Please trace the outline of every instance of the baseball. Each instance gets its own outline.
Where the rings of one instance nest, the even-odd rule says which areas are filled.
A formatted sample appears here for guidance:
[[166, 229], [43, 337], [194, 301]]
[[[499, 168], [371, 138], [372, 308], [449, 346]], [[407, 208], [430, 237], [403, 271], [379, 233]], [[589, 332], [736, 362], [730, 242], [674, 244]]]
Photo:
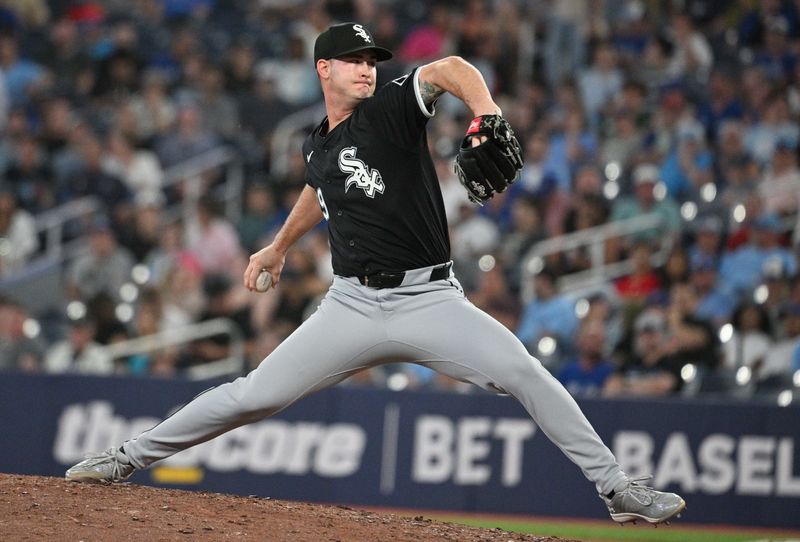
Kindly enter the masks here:
[[266, 292], [272, 285], [272, 278], [270, 273], [266, 270], [262, 270], [257, 278], [256, 283], [256, 290], [259, 292]]

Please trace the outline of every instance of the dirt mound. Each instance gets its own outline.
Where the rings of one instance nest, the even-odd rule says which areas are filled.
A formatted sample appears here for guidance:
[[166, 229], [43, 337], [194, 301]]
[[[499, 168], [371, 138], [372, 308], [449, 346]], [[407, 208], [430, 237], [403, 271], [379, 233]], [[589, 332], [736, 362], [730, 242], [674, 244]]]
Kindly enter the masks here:
[[161, 489], [128, 484], [104, 485], [70, 483], [59, 478], [0, 474], [0, 541], [39, 540], [129, 541], [142, 540], [155, 541], [234, 540], [312, 542], [394, 541], [425, 542], [563, 541], [553, 537], [538, 537], [494, 529], [480, 529], [435, 521], [419, 516], [414, 518], [356, 510], [342, 506], [328, 506], [204, 492]]

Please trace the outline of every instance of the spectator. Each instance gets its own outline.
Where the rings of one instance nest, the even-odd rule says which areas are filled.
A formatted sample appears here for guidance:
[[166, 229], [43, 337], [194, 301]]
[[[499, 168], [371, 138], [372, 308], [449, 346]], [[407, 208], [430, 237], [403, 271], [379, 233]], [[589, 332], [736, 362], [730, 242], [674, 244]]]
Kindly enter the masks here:
[[745, 144], [744, 138], [745, 134], [745, 123], [740, 120], [726, 120], [719, 123], [714, 140], [715, 159], [718, 174], [722, 175], [723, 171], [722, 168], [728, 163], [736, 162], [740, 163], [748, 161], [749, 156]]
[[136, 50], [126, 46], [116, 48], [109, 54], [96, 62], [94, 84], [91, 92], [92, 96], [104, 103], [113, 103], [126, 100], [139, 90], [140, 76], [143, 66], [143, 61]]
[[639, 396], [662, 396], [671, 394], [678, 389], [680, 382], [669, 366], [667, 358], [663, 351], [666, 340], [666, 320], [663, 310], [659, 307], [653, 307], [645, 309], [635, 320], [632, 349], [629, 359], [621, 364], [617, 372], [607, 378], [603, 388], [603, 395], [610, 397]]
[[310, 104], [320, 98], [319, 86], [316, 82], [316, 75], [312, 64], [306, 58], [305, 44], [300, 36], [290, 36], [288, 40], [285, 53], [280, 60], [274, 59], [267, 59], [258, 63], [256, 67], [256, 77], [268, 77], [275, 81], [277, 96], [282, 100], [294, 106], [300, 106]]
[[0, 35], [0, 64], [4, 77], [10, 105], [13, 109], [17, 107], [23, 108], [31, 103], [47, 88], [49, 76], [46, 70], [38, 64], [30, 60], [19, 57], [19, 38], [13, 33], [6, 32]]
[[206, 298], [203, 288], [203, 273], [200, 263], [193, 253], [183, 250], [177, 250], [166, 262], [161, 280], [157, 282], [163, 301], [164, 320], [168, 326], [174, 326], [187, 325], [198, 320], [206, 305]]
[[63, 203], [76, 198], [91, 196], [95, 197], [103, 203], [109, 211], [115, 227], [120, 227], [128, 222], [131, 215], [132, 193], [119, 177], [106, 171], [103, 164], [104, 152], [103, 148], [97, 137], [90, 135], [80, 142], [80, 149], [81, 167], [67, 177], [65, 185], [59, 196], [59, 201]]
[[592, 126], [597, 126], [600, 119], [600, 114], [609, 103], [621, 92], [623, 84], [623, 75], [618, 65], [616, 52], [610, 43], [602, 42], [595, 45], [592, 65], [587, 69], [583, 70], [579, 73], [578, 80], [582, 98], [582, 104]]
[[55, 203], [55, 188], [52, 177], [52, 173], [44, 150], [33, 137], [27, 134], [23, 134], [13, 142], [13, 156], [5, 177], [10, 186], [13, 186], [16, 193], [18, 205], [30, 213], [37, 213], [53, 207]]
[[723, 245], [722, 241], [723, 227], [722, 221], [719, 217], [712, 215], [695, 218], [694, 227], [694, 240], [689, 249], [688, 255], [690, 261], [710, 260], [715, 266], [718, 263]]
[[102, 375], [108, 375], [114, 372], [113, 361], [102, 347], [94, 341], [95, 333], [95, 323], [89, 318], [84, 317], [69, 321], [69, 329], [67, 338], [52, 345], [45, 356], [44, 366], [45, 372], [53, 374], [72, 373]]
[[253, 321], [256, 328], [264, 330], [276, 325], [288, 325], [295, 329], [308, 317], [308, 310], [319, 293], [318, 283], [313, 260], [310, 255], [301, 251], [295, 251], [296, 255], [287, 264], [282, 273], [280, 287], [273, 299], [258, 299], [254, 308], [255, 313]]
[[769, 18], [766, 22], [763, 45], [755, 54], [753, 64], [761, 68], [770, 82], [777, 86], [785, 84], [793, 74], [798, 61], [796, 53], [792, 50], [792, 45], [789, 35], [789, 23], [784, 17], [776, 16]]
[[30, 213], [17, 207], [16, 197], [10, 187], [0, 184], [0, 276], [8, 276], [22, 269], [31, 256], [36, 252], [39, 246], [39, 240], [34, 220]]
[[41, 338], [32, 333], [30, 329], [26, 329], [25, 323], [28, 319], [28, 312], [24, 306], [15, 300], [4, 296], [0, 300], [0, 373], [5, 371], [22, 372], [37, 372], [41, 370], [45, 352], [45, 345]]
[[665, 185], [670, 196], [679, 201], [691, 200], [696, 201], [702, 201], [699, 195], [700, 190], [705, 184], [713, 181], [712, 155], [706, 147], [702, 128], [699, 123], [691, 122], [678, 128], [677, 141], [662, 164], [660, 171], [660, 178]]
[[119, 299], [113, 297], [109, 294], [105, 292], [101, 292], [90, 299], [85, 303], [81, 301], [72, 304], [78, 307], [85, 306], [85, 312], [84, 316], [93, 321], [94, 325], [94, 341], [102, 345], [108, 345], [118, 341], [127, 339], [128, 335], [125, 324], [121, 322], [117, 315], [119, 304]]
[[732, 74], [717, 68], [711, 74], [708, 86], [708, 99], [699, 105], [698, 116], [704, 127], [708, 140], [715, 140], [720, 134], [722, 125], [729, 123], [735, 123], [742, 118], [744, 111], [738, 95], [735, 78]]
[[134, 142], [129, 135], [115, 130], [108, 139], [108, 152], [103, 163], [103, 168], [109, 175], [121, 179], [136, 199], [140, 198], [152, 200], [160, 198], [164, 175], [156, 155], [150, 151], [137, 149]]
[[573, 188], [571, 192], [569, 206], [564, 221], [564, 228], [565, 234], [597, 226], [606, 223], [610, 214], [610, 207], [602, 192], [603, 179], [596, 166], [588, 163], [577, 168], [573, 182]]
[[255, 82], [255, 69], [256, 52], [253, 42], [245, 38], [240, 38], [235, 41], [227, 52], [226, 59], [223, 69], [223, 79], [225, 83], [225, 89], [230, 93], [233, 98], [238, 99], [248, 94], [253, 87]]
[[462, 271], [460, 276], [460, 280], [466, 290], [472, 290], [477, 281], [477, 261], [482, 255], [494, 252], [497, 248], [500, 240], [500, 231], [496, 223], [477, 211], [476, 207], [470, 203], [466, 203], [461, 206], [459, 214], [459, 221], [451, 229], [451, 254], [453, 259]]
[[725, 210], [732, 210], [740, 205], [752, 208], [755, 202], [761, 208], [761, 202], [758, 196], [758, 168], [755, 162], [743, 155], [726, 162], [719, 159], [720, 167], [720, 180], [723, 187], [718, 199]]
[[768, 317], [761, 307], [749, 302], [741, 305], [732, 317], [733, 332], [729, 340], [723, 343], [723, 354], [724, 366], [729, 369], [735, 370], [741, 367], [749, 367], [755, 376], [761, 377], [761, 371], [768, 353], [772, 345]]
[[226, 92], [224, 75], [221, 69], [213, 65], [205, 68], [200, 83], [200, 92], [198, 98], [198, 104], [203, 112], [204, 127], [212, 133], [220, 135], [224, 140], [229, 141], [233, 140], [240, 125], [238, 103]]
[[[501, 247], [502, 259], [507, 262], [523, 262], [528, 253], [534, 245], [547, 237], [546, 232], [543, 227], [539, 207], [536, 199], [531, 196], [523, 195], [515, 199], [512, 208], [512, 225], [510, 230], [505, 236]], [[512, 265], [507, 270], [508, 280], [513, 291], [519, 291], [521, 280], [521, 265]]]
[[565, 364], [558, 372], [557, 378], [571, 394], [579, 396], [592, 396], [599, 395], [604, 386], [606, 379], [614, 373], [615, 369], [614, 365], [605, 358], [605, 327], [602, 321], [595, 319], [589, 319], [583, 321], [579, 329], [576, 342], [578, 351], [576, 358]]
[[[199, 318], [200, 322], [218, 318], [227, 318], [233, 321], [241, 332], [245, 341], [251, 341], [254, 337], [254, 333], [251, 323], [250, 307], [247, 303], [246, 291], [239, 285], [235, 286], [227, 274], [209, 274], [205, 277], [203, 286], [207, 301], [206, 308]], [[231, 355], [231, 343], [232, 337], [226, 334], [220, 334], [193, 342], [187, 353], [178, 360], [176, 368], [180, 370], [201, 364], [224, 359]], [[284, 284], [282, 279], [281, 283], [282, 289]]]
[[719, 346], [716, 330], [709, 321], [697, 316], [698, 300], [697, 293], [690, 283], [681, 283], [673, 286], [670, 292], [670, 302], [666, 312], [668, 337], [662, 352], [668, 356], [667, 366], [675, 375], [680, 381], [681, 368], [690, 363], [711, 370], [716, 369], [719, 363]]
[[696, 253], [690, 258], [690, 271], [689, 282], [694, 290], [697, 299], [697, 303], [694, 313], [695, 317], [705, 320], [718, 327], [729, 321], [737, 305], [736, 298], [721, 288], [717, 281], [718, 276], [717, 269], [717, 259], [706, 254]]
[[150, 143], [159, 136], [166, 134], [176, 121], [177, 115], [177, 108], [167, 93], [167, 85], [166, 76], [154, 68], [150, 68], [143, 75], [141, 92], [130, 99], [127, 105], [136, 120], [136, 136], [140, 142]]
[[549, 138], [545, 132], [538, 130], [531, 134], [525, 145], [524, 164], [520, 176], [519, 183], [525, 192], [542, 201], [540, 208], [545, 229], [553, 235], [563, 234], [563, 225], [564, 215], [567, 211], [568, 200], [566, 194], [560, 190], [555, 169], [553, 165], [548, 159], [550, 151], [550, 143]]
[[[745, 145], [749, 154], [762, 166], [768, 165], [772, 160], [773, 154], [779, 141], [796, 146], [800, 136], [800, 128], [792, 117], [786, 96], [781, 91], [772, 91], [762, 98], [763, 103], [758, 104], [758, 109], [753, 112], [758, 120], [752, 123], [747, 130], [745, 136]], [[770, 88], [766, 82], [759, 81], [753, 84], [764, 84], [766, 89]]]
[[204, 196], [198, 201], [195, 215], [186, 228], [186, 247], [193, 252], [199, 261], [204, 274], [213, 274], [222, 273], [238, 278], [244, 257], [235, 228], [221, 215], [219, 203], [209, 196]]
[[[529, 293], [518, 277], [528, 250], [545, 237], [574, 232], [656, 210], [668, 226], [606, 243], [605, 262], [618, 263], [645, 241], [654, 250], [672, 242], [672, 253], [660, 271], [661, 291], [650, 294], [649, 303], [688, 280], [698, 300], [693, 316], [722, 327], [739, 304], [758, 295], [776, 338], [782, 340], [791, 324], [786, 305], [800, 301], [800, 288], [789, 289], [800, 240], [798, 151], [800, 99], [800, 66], [795, 52], [800, 20], [795, 3], [772, 0], [711, 14], [706, 1], [689, 3], [684, 11], [638, 2], [471, 2], [465, 7], [437, 0], [429, 9], [428, 26], [403, 3], [337, 2], [335, 11], [321, 3], [309, 6], [300, 22], [294, 8], [254, 6], [243, 9], [230, 2], [201, 2], [199, 11], [167, 8], [156, 0], [137, 3], [120, 19], [118, 0], [100, 9], [96, 3], [65, 10], [51, 3], [54, 19], [48, 20], [46, 2], [17, 1], [4, 11], [11, 26], [0, 41], [0, 176], [16, 197], [18, 210], [4, 213], [8, 199], [0, 194], [0, 276], [12, 266], [26, 273], [25, 264], [4, 264], [22, 249], [25, 263], [36, 250], [16, 239], [18, 220], [87, 194], [106, 202], [118, 242], [147, 264], [163, 298], [160, 320], [171, 326], [194, 322], [204, 311], [201, 227], [193, 220], [186, 220], [195, 254], [188, 252], [179, 224], [160, 206], [158, 193], [190, 209], [200, 194], [216, 194], [214, 183], [224, 180], [217, 169], [201, 174], [199, 184], [177, 183], [163, 188], [161, 164], [168, 168], [232, 140], [248, 181], [254, 169], [270, 171], [273, 131], [285, 116], [316, 103], [318, 86], [297, 84], [313, 74], [310, 43], [334, 18], [356, 12], [372, 22], [377, 42], [394, 46], [403, 58], [423, 58], [431, 51], [449, 49], [472, 57], [493, 88], [525, 151], [524, 171], [515, 186], [480, 209], [465, 203], [464, 191], [452, 173], [452, 154], [462, 134], [463, 109], [440, 101], [429, 133], [449, 222], [465, 285], [479, 303], [495, 303], [497, 270], [481, 273], [476, 260], [497, 250], [511, 291]], [[304, 183], [304, 161], [290, 137], [289, 171], [274, 183], [274, 205], [258, 186], [241, 222], [235, 224], [242, 245], [257, 246], [273, 215], [284, 217]], [[97, 325], [95, 342], [105, 343], [125, 336], [126, 328], [114, 317], [117, 293], [106, 287], [86, 300]], [[314, 284], [331, 279], [329, 247], [314, 232], [305, 247], [313, 253], [314, 277], [297, 278], [296, 299], [313, 299]], [[562, 275], [592, 268], [588, 250], [581, 247], [547, 255], [544, 266]], [[287, 321], [274, 323], [261, 347], [269, 351], [302, 317], [302, 303], [286, 303]], [[737, 43], [725, 41], [718, 31], [731, 15], [740, 21]], [[378, 86], [402, 74], [402, 60], [380, 68]], [[136, 314], [145, 329], [157, 319], [152, 303]], [[660, 174], [640, 183], [636, 174], [648, 164], [659, 164]], [[71, 240], [84, 233], [76, 220], [65, 225], [64, 239]], [[543, 62], [540, 81], [529, 73], [538, 50]], [[267, 296], [257, 296], [256, 307], [270, 310]], [[596, 288], [615, 296], [613, 281]], [[623, 311], [612, 311], [611, 320], [620, 323]], [[570, 347], [571, 338], [559, 340], [559, 349]], [[44, 336], [56, 335], [44, 320]], [[233, 273], [240, 264], [230, 261], [225, 267]], [[295, 104], [281, 99], [282, 93], [292, 94]], [[158, 158], [138, 159], [152, 149]], [[676, 200], [688, 205], [678, 214]], [[171, 15], [183, 11], [184, 22]]]
[[[611, 215], [611, 221], [618, 221], [636, 217], [649, 213], [656, 213], [662, 220], [661, 226], [648, 229], [631, 236], [631, 240], [652, 243], [660, 241], [666, 236], [675, 238], [681, 226], [681, 218], [676, 204], [669, 195], [657, 200], [654, 190], [659, 179], [658, 169], [650, 164], [642, 164], [635, 169], [633, 175], [634, 197], [617, 200], [613, 205]], [[620, 239], [611, 239], [609, 243], [609, 253], [614, 260], [620, 255], [623, 246]]]
[[557, 87], [568, 74], [575, 73], [583, 63], [585, 52], [586, 37], [589, 31], [590, 20], [589, 5], [582, 2], [555, 2], [548, 11], [547, 32], [544, 55], [545, 63], [545, 72], [551, 88]]
[[183, 103], [178, 110], [177, 117], [177, 122], [174, 128], [160, 136], [156, 144], [156, 151], [163, 167], [167, 168], [189, 159], [203, 154], [219, 146], [219, 139], [217, 135], [207, 131], [203, 127], [202, 112], [196, 104], [188, 103]]
[[423, 64], [429, 61], [440, 58], [445, 55], [452, 48], [451, 39], [451, 33], [452, 19], [447, 5], [443, 2], [436, 2], [431, 7], [425, 22], [414, 27], [409, 31], [399, 48], [397, 54], [398, 58], [407, 63]]
[[274, 194], [267, 184], [260, 182], [254, 182], [247, 187], [245, 196], [243, 213], [237, 224], [237, 229], [241, 245], [245, 251], [252, 253], [261, 248], [261, 239], [278, 225], [278, 212]]
[[642, 132], [637, 126], [635, 113], [627, 108], [619, 108], [611, 113], [609, 133], [601, 144], [600, 157], [603, 163], [616, 162], [621, 168], [626, 169], [631, 165], [635, 156], [642, 151], [644, 140]]
[[697, 31], [690, 16], [684, 13], [677, 12], [672, 16], [671, 28], [674, 39], [674, 47], [667, 70], [674, 78], [683, 78], [694, 84], [703, 84], [707, 82], [713, 63], [713, 53], [708, 41], [703, 34]]
[[659, 275], [654, 269], [651, 263], [652, 253], [649, 244], [641, 242], [634, 245], [630, 255], [633, 266], [632, 272], [617, 281], [615, 286], [617, 293], [624, 302], [636, 305], [640, 304], [651, 294], [657, 291], [661, 286]]
[[557, 340], [558, 344], [569, 350], [573, 336], [578, 326], [578, 322], [573, 301], [559, 293], [555, 273], [546, 268], [533, 276], [533, 283], [534, 297], [524, 307], [520, 324], [516, 332], [517, 337], [523, 342], [530, 352], [534, 353], [538, 352], [540, 340], [545, 337], [551, 337]]
[[668, 254], [666, 260], [662, 266], [656, 270], [659, 280], [661, 292], [669, 292], [674, 285], [688, 281], [690, 270], [690, 259], [685, 249], [681, 246], [675, 246]]
[[[780, 260], [770, 259], [765, 265], [762, 271], [762, 283], [759, 287], [759, 294], [758, 301], [763, 301], [761, 305], [767, 316], [772, 339], [782, 339], [785, 335], [783, 321], [786, 315], [785, 306], [790, 303], [790, 299], [793, 276], [788, 273]], [[764, 290], [767, 294], [765, 299], [759, 296]]]
[[65, 90], [75, 87], [79, 95], [88, 95], [93, 78], [90, 58], [83, 49], [81, 45], [81, 30], [75, 21], [68, 17], [64, 16], [54, 22], [49, 31], [46, 53], [40, 61], [44, 62], [52, 73], [56, 87], [61, 90]]
[[102, 293], [106, 294], [113, 299], [119, 299], [120, 287], [130, 280], [130, 276], [134, 261], [128, 250], [119, 246], [110, 224], [106, 217], [101, 216], [95, 218], [89, 227], [89, 251], [75, 259], [68, 267], [65, 273], [65, 286], [68, 299], [89, 300]]
[[782, 216], [796, 213], [800, 204], [800, 171], [797, 164], [797, 141], [789, 138], [782, 138], [777, 141], [770, 165], [758, 185], [758, 193], [763, 202], [763, 209], [767, 212], [776, 213]]
[[551, 134], [548, 158], [548, 167], [555, 175], [560, 191], [568, 194], [572, 189], [571, 182], [573, 173], [580, 164], [593, 161], [598, 148], [598, 143], [593, 131], [589, 129], [584, 115], [579, 108], [575, 107], [566, 110], [563, 125], [558, 126], [555, 132]]
[[269, 137], [282, 118], [296, 109], [276, 94], [276, 75], [269, 73], [257, 73], [251, 90], [240, 99], [241, 120], [242, 124], [266, 149], [270, 141]]
[[674, 76], [669, 68], [670, 61], [670, 57], [674, 48], [671, 42], [664, 38], [657, 35], [653, 36], [651, 35], [646, 43], [643, 54], [640, 59], [640, 64], [637, 71], [637, 79], [651, 91], [656, 91], [661, 89], [674, 80]]
[[128, 249], [136, 262], [144, 262], [151, 253], [159, 246], [163, 232], [164, 212], [163, 208], [164, 198], [160, 193], [143, 192], [136, 197], [132, 222], [124, 225], [120, 234], [119, 240], [121, 245]]
[[513, 294], [506, 279], [506, 273], [501, 260], [495, 259], [493, 265], [488, 269], [484, 269], [479, 278], [477, 288], [469, 294], [471, 302], [476, 306], [489, 314], [509, 329], [513, 331], [517, 328], [520, 311], [520, 305], [517, 296]]
[[778, 217], [772, 214], [763, 214], [754, 221], [753, 225], [751, 242], [732, 251], [728, 250], [723, 253], [720, 269], [720, 278], [723, 288], [737, 296], [747, 295], [761, 280], [764, 268], [767, 263], [773, 261], [779, 262], [788, 274], [793, 275], [797, 272], [797, 263], [795, 255], [789, 250], [779, 245], [779, 236], [783, 228]]
[[42, 124], [39, 135], [39, 141], [41, 142], [43, 150], [48, 157], [53, 157], [57, 153], [66, 147], [69, 142], [70, 134], [76, 123], [76, 114], [70, 102], [64, 97], [57, 96], [47, 100], [42, 104], [43, 114]]
[[771, 346], [764, 357], [764, 361], [758, 373], [760, 380], [774, 379], [785, 382], [788, 376], [792, 375], [793, 352], [800, 346], [800, 304], [790, 303], [783, 307], [783, 320], [785, 327], [785, 337]]
[[[164, 318], [164, 305], [160, 294], [156, 288], [146, 288], [141, 291], [132, 327], [133, 335], [138, 338], [166, 331], [172, 328]], [[156, 376], [171, 376], [175, 374], [175, 365], [177, 360], [178, 352], [174, 346], [131, 356], [128, 362], [127, 370], [131, 375], [140, 376], [149, 374]]]

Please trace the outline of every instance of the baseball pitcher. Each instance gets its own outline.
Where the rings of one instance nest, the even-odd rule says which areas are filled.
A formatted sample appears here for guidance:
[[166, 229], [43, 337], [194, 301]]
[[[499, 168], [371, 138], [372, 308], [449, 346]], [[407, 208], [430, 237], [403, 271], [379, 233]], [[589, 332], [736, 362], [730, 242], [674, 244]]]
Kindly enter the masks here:
[[426, 123], [435, 113], [435, 100], [447, 91], [464, 102], [474, 115], [455, 161], [456, 173], [472, 201], [484, 202], [516, 180], [522, 165], [520, 147], [512, 129], [493, 100], [479, 71], [459, 57], [448, 57], [420, 67], [376, 90], [376, 64], [393, 55], [374, 43], [371, 33], [359, 23], [333, 25], [317, 37], [314, 53], [316, 69], [324, 95], [327, 115], [308, 137], [303, 146], [307, 186], [272, 243], [251, 256], [243, 278], [245, 286], [255, 292], [259, 275], [266, 270], [277, 287], [288, 249], [323, 218], [327, 220], [335, 279], [316, 312], [249, 374], [200, 395], [169, 418], [140, 435], [71, 467], [66, 474], [67, 480], [120, 482], [136, 470], [245, 424], [273, 415], [306, 395], [335, 384], [357, 372], [382, 363], [411, 361], [496, 393], [508, 394], [519, 400], [541, 429], [593, 482], [615, 521], [665, 522], [682, 511], [686, 503], [676, 494], [660, 492], [627, 477], [570, 395], [510, 331], [468, 301], [453, 271], [444, 206], [426, 135]]

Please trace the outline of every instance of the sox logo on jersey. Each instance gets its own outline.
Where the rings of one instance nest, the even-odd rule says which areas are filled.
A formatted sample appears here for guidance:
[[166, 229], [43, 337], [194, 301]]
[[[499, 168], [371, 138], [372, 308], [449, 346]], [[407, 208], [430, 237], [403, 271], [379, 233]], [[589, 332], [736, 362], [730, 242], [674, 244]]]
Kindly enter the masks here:
[[341, 172], [350, 174], [345, 183], [345, 193], [353, 185], [363, 190], [368, 197], [374, 198], [376, 192], [383, 194], [385, 186], [380, 173], [377, 169], [368, 167], [362, 160], [356, 158], [357, 147], [345, 147], [340, 152], [338, 159], [338, 164]]

